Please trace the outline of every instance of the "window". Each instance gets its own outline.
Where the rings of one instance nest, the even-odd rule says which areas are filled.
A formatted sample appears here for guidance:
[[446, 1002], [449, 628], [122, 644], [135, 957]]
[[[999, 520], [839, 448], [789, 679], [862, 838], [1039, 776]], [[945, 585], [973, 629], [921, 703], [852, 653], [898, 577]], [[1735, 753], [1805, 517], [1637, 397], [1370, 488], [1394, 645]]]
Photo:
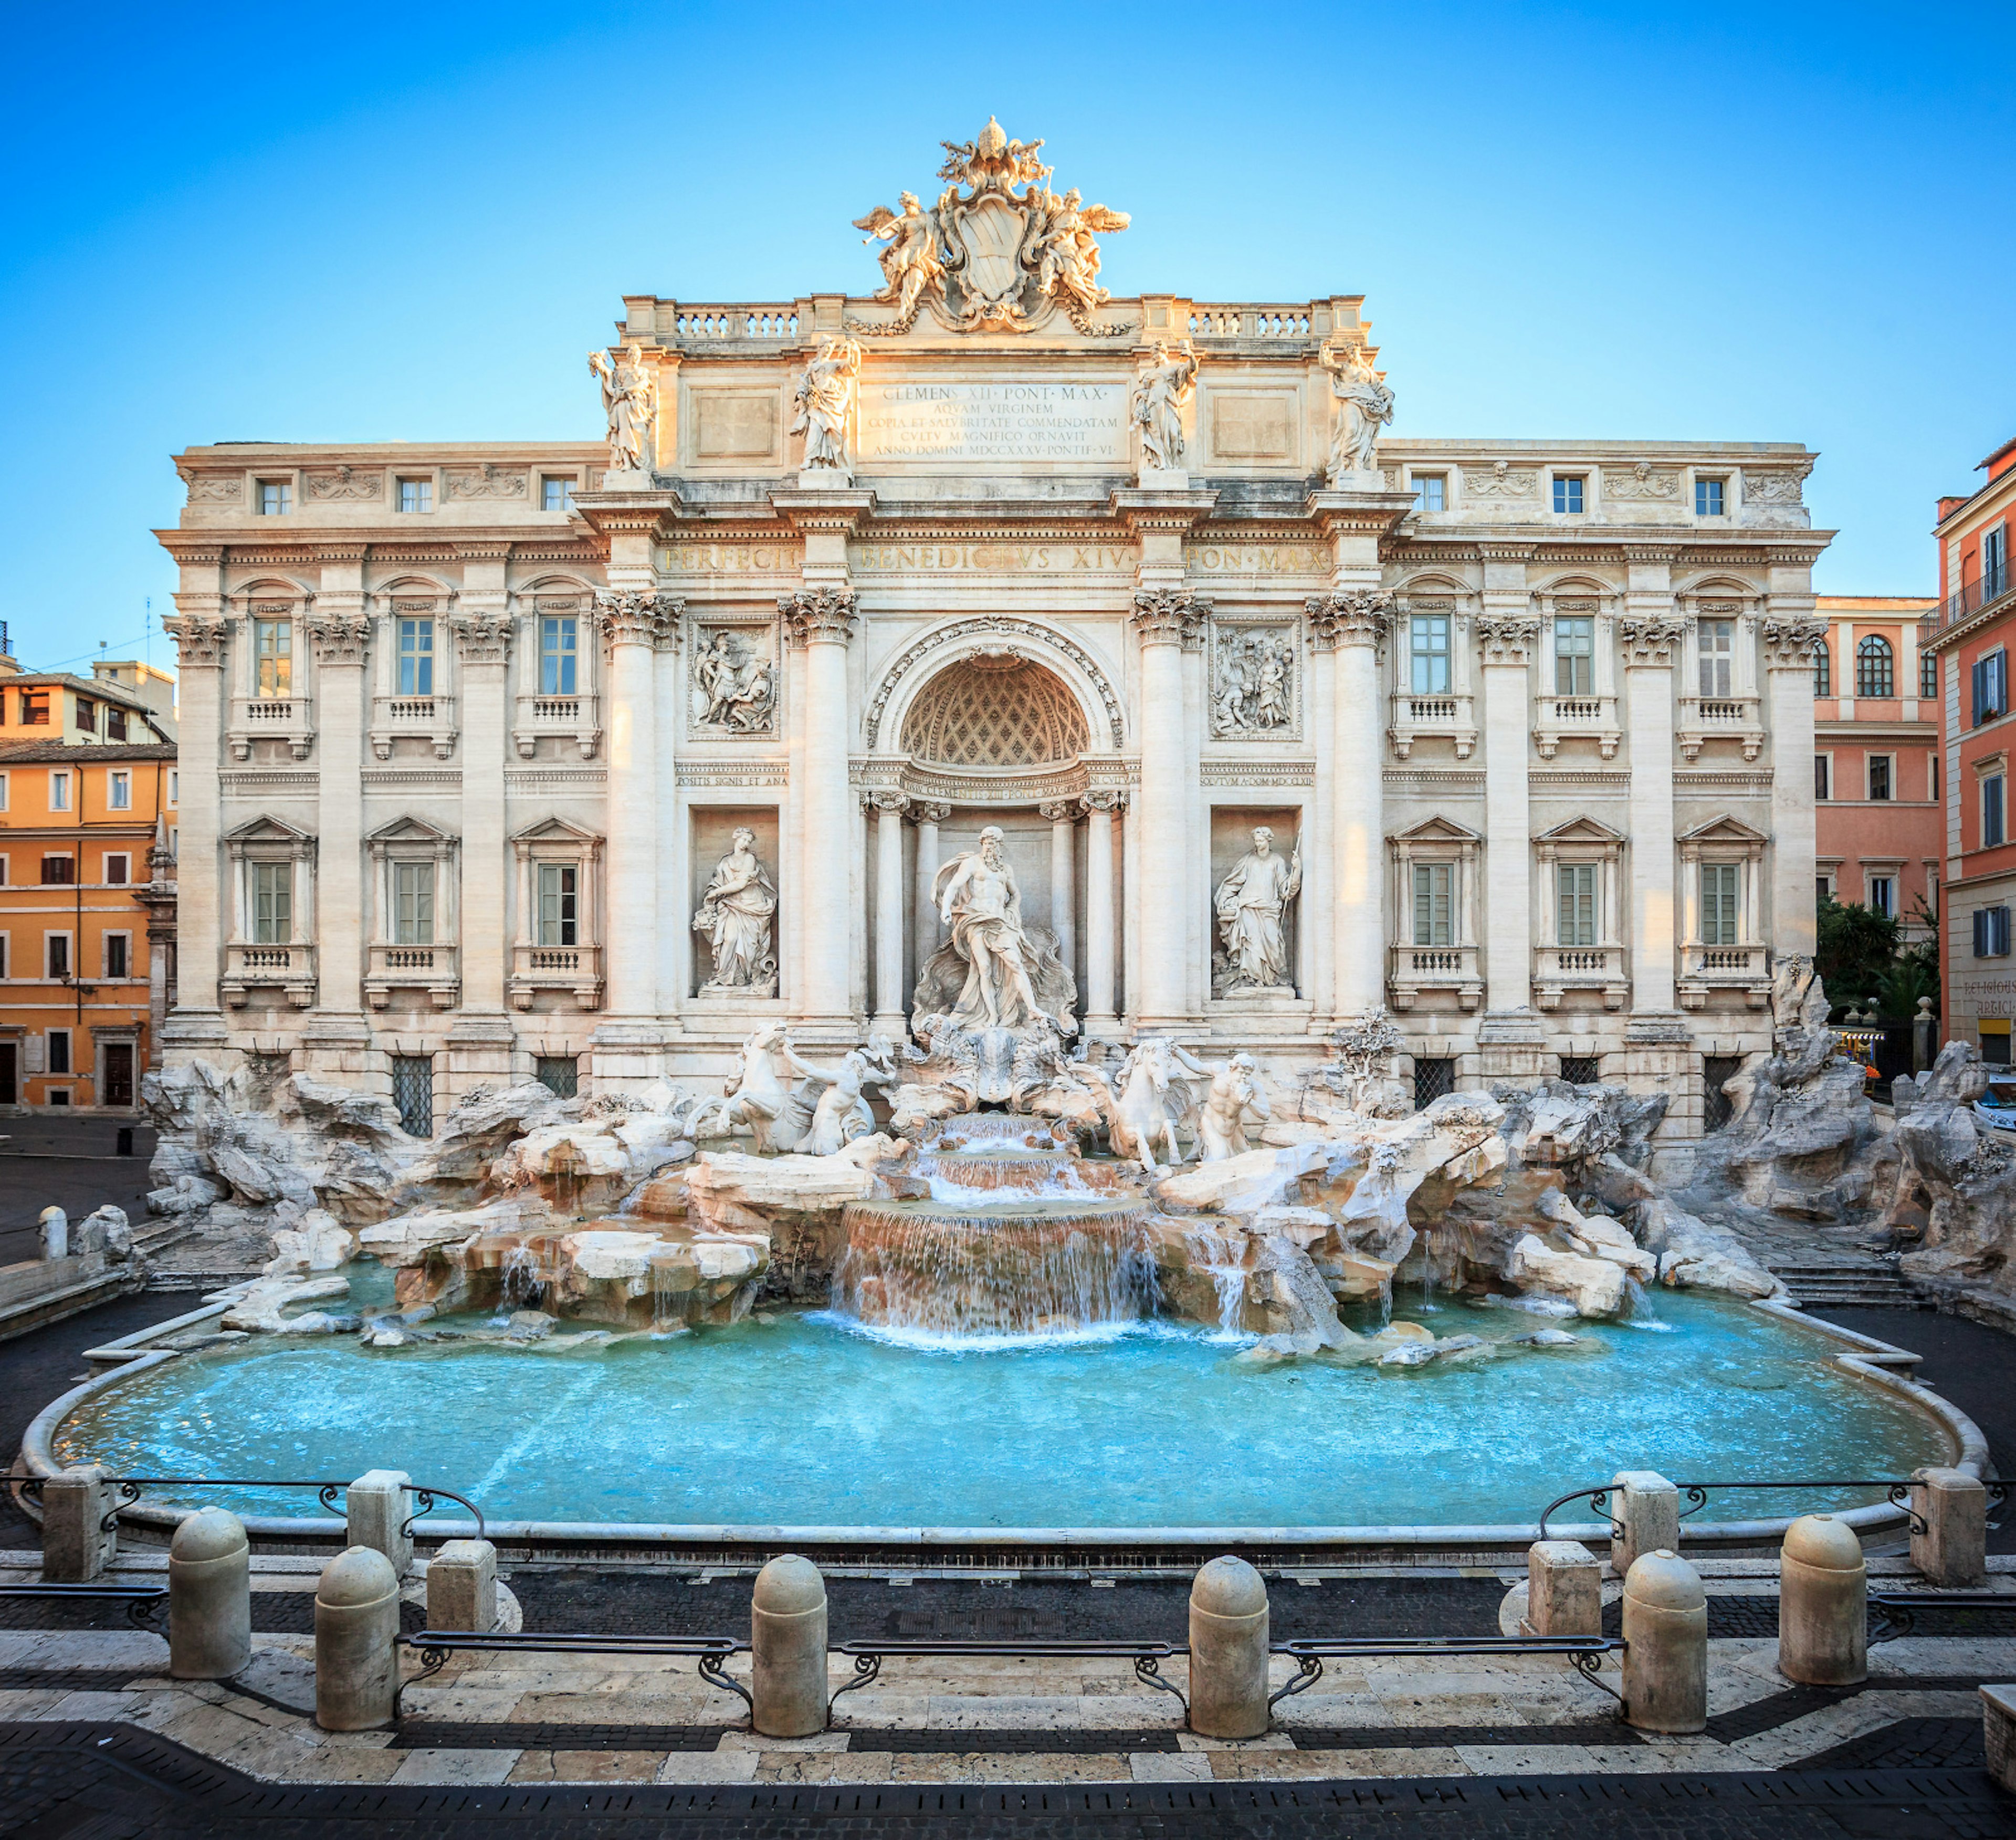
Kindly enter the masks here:
[[1995, 847], [2006, 841], [2005, 777], [2000, 772], [1984, 777], [1981, 783], [1982, 831], [1981, 848]]
[[1928, 798], [1935, 803], [1940, 798], [1940, 762], [1936, 752], [1928, 756]]
[[291, 512], [291, 482], [281, 481], [261, 481], [257, 486], [257, 507], [258, 514], [266, 516], [286, 515]]
[[1413, 477], [1417, 510], [1426, 512], [1440, 512], [1446, 510], [1446, 476], [1440, 474], [1415, 474]]
[[2005, 526], [1998, 526], [1983, 534], [1981, 547], [1983, 601], [1994, 598], [2003, 592], [2007, 584], [2007, 531]]
[[1814, 694], [1816, 699], [1832, 696], [1831, 652], [1826, 643], [1823, 642], [1816, 646], [1814, 655]]
[[404, 513], [430, 513], [433, 507], [433, 481], [430, 478], [400, 478], [398, 481], [398, 510]]
[[46, 1090], [46, 1103], [53, 1107], [68, 1107], [71, 1102], [71, 1093], [68, 1088], [50, 1088]]
[[50, 699], [48, 693], [23, 691], [20, 700], [20, 718], [23, 726], [48, 726], [50, 720]]
[[1454, 1091], [1455, 1063], [1452, 1057], [1417, 1058], [1414, 1062], [1413, 1079], [1415, 1108], [1418, 1111]]
[[540, 622], [539, 690], [543, 695], [572, 695], [576, 693], [576, 621], [571, 616], [543, 616]]
[[1815, 756], [1815, 797], [1819, 801], [1830, 799], [1831, 760], [1830, 756], [1821, 754]]
[[1888, 801], [1892, 797], [1892, 758], [1889, 755], [1872, 754], [1867, 757], [1868, 798], [1870, 801]]
[[1974, 711], [1972, 726], [1976, 726], [2008, 713], [2008, 678], [2006, 648], [1999, 648], [1977, 660], [1971, 667], [1971, 683]]
[[108, 979], [124, 980], [129, 977], [130, 942], [128, 934], [122, 933], [108, 933], [103, 938], [103, 976]]
[[1734, 1109], [1733, 1100], [1724, 1089], [1727, 1082], [1740, 1072], [1742, 1064], [1741, 1057], [1708, 1057], [1703, 1061], [1704, 1100], [1704, 1130], [1711, 1132], [1724, 1127], [1731, 1121]]
[[1887, 698], [1894, 696], [1893, 653], [1888, 640], [1873, 634], [1859, 641], [1856, 649], [1856, 694], [1858, 697]]
[[1591, 616], [1557, 617], [1554, 623], [1557, 695], [1585, 697], [1593, 695], [1593, 650], [1594, 620]]
[[0, 812], [5, 812], [9, 808], [9, 779], [7, 774], [0, 772]]
[[8, 975], [8, 952], [9, 936], [4, 933], [0, 933], [0, 979], [5, 979]]
[[67, 934], [52, 933], [45, 935], [45, 976], [52, 979], [67, 979], [70, 973], [70, 938]]
[[1597, 865], [1593, 863], [1564, 864], [1557, 864], [1557, 890], [1558, 945], [1566, 947], [1595, 945], [1597, 942]]
[[1739, 865], [1732, 864], [1704, 864], [1701, 868], [1701, 942], [1708, 945], [1733, 945], [1738, 942], [1738, 896]]
[[167, 803], [171, 807], [178, 805], [179, 769], [171, 769], [167, 775]]
[[1702, 517], [1720, 517], [1725, 513], [1725, 481], [1720, 478], [1697, 478], [1694, 492], [1696, 516]]
[[71, 775], [67, 771], [51, 772], [49, 779], [49, 808], [52, 812], [67, 812], [71, 808]]
[[398, 621], [398, 693], [402, 697], [430, 697], [434, 691], [434, 621], [430, 618], [402, 618]]
[[1872, 912], [1888, 918], [1895, 918], [1895, 880], [1892, 876], [1873, 876], [1868, 877], [1867, 905]]
[[2007, 956], [2010, 950], [2010, 911], [2007, 905], [1977, 909], [1973, 915], [1973, 952], [1975, 956]]
[[255, 696], [260, 699], [284, 698], [291, 695], [291, 622], [285, 620], [261, 619], [254, 621]]
[[402, 945], [430, 945], [434, 942], [434, 865], [431, 862], [394, 862], [393, 867], [394, 942]]
[[1447, 694], [1451, 689], [1450, 618], [1445, 614], [1413, 614], [1409, 625], [1411, 690], [1414, 694]]
[[1816, 877], [1816, 906], [1823, 906], [1834, 898], [1832, 877], [1822, 874]]
[[[67, 1029], [50, 1029], [47, 1034], [47, 1052], [48, 1071], [52, 1074], [67, 1075], [71, 1072], [71, 1032]], [[51, 1102], [58, 1102], [56, 1094], [51, 1093]], [[67, 1103], [67, 1093], [60, 1102]]]
[[1564, 1056], [1559, 1057], [1560, 1078], [1571, 1085], [1583, 1086], [1599, 1083], [1600, 1079], [1600, 1060], [1599, 1056]]
[[114, 743], [124, 743], [128, 740], [128, 716], [126, 710], [117, 705], [107, 705], [106, 711], [106, 734], [107, 740]]
[[95, 736], [98, 731], [99, 707], [94, 700], [80, 696], [75, 699], [76, 725], [80, 729]]
[[1413, 866], [1413, 943], [1418, 946], [1446, 946], [1453, 944], [1453, 866], [1448, 864], [1417, 864]]
[[45, 855], [41, 859], [41, 884], [44, 886], [71, 886], [76, 880], [75, 860], [72, 855]]
[[541, 482], [541, 510], [546, 511], [569, 511], [572, 507], [574, 480], [567, 477], [548, 475], [542, 477]]
[[131, 857], [128, 853], [108, 853], [103, 858], [103, 880], [106, 884], [111, 886], [127, 885], [130, 880]]
[[130, 771], [114, 769], [107, 774], [107, 807], [111, 811], [129, 811], [131, 808], [131, 775]]
[[1735, 621], [1731, 619], [1704, 619], [1699, 622], [1700, 695], [1704, 699], [1727, 699], [1733, 695]]
[[572, 946], [578, 944], [578, 867], [572, 864], [543, 863], [538, 865], [537, 944], [542, 946]]
[[253, 941], [258, 944], [286, 944], [292, 939], [292, 864], [288, 862], [257, 862], [251, 865]]
[[1559, 514], [1581, 514], [1584, 510], [1585, 476], [1577, 475], [1557, 475], [1553, 481], [1553, 510]]
[[1936, 654], [1921, 654], [1920, 658], [1920, 676], [1919, 694], [1921, 698], [1936, 699], [1939, 693], [1939, 659]]
[[578, 1090], [578, 1066], [576, 1057], [535, 1057], [535, 1078], [557, 1096], [564, 1099], [577, 1096]]
[[404, 1130], [411, 1136], [423, 1138], [432, 1136], [432, 1057], [396, 1056], [392, 1057], [393, 1097]]

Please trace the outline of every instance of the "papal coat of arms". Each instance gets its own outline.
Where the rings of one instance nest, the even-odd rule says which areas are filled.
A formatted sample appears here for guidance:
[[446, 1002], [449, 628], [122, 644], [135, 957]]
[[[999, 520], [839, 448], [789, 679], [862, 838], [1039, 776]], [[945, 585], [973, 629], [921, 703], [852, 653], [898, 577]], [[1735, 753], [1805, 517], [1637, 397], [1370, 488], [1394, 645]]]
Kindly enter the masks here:
[[887, 323], [852, 322], [850, 331], [888, 337], [907, 332], [926, 306], [955, 330], [1032, 330], [1060, 308], [1079, 331], [1093, 336], [1118, 335], [1132, 329], [1094, 324], [1093, 312], [1111, 297], [1097, 279], [1100, 259], [1095, 235], [1125, 230], [1129, 217], [1100, 205], [1085, 206], [1075, 189], [1058, 196], [1048, 185], [1053, 169], [1038, 160], [1042, 142], [1010, 141], [992, 117], [975, 142], [943, 142], [949, 156], [937, 176], [950, 182], [928, 211], [912, 193], [902, 193], [898, 211], [880, 206], [855, 225], [888, 246], [879, 253], [886, 286], [873, 297], [896, 304], [896, 318]]

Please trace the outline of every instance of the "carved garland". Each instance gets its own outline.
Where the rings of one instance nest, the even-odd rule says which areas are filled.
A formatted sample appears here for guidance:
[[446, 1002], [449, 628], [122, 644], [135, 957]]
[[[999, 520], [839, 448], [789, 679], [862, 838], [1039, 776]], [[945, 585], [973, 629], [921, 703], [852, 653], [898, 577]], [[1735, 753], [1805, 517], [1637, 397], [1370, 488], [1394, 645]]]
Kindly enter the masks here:
[[895, 657], [883, 675], [867, 708], [864, 726], [867, 747], [875, 749], [883, 716], [898, 687], [922, 661], [948, 646], [996, 636], [1024, 638], [1058, 652], [1075, 665], [1098, 692], [1106, 710], [1113, 747], [1122, 746], [1125, 732], [1120, 700], [1103, 671], [1082, 646], [1067, 636], [1035, 621], [1004, 616], [984, 616], [940, 628], [920, 636]]

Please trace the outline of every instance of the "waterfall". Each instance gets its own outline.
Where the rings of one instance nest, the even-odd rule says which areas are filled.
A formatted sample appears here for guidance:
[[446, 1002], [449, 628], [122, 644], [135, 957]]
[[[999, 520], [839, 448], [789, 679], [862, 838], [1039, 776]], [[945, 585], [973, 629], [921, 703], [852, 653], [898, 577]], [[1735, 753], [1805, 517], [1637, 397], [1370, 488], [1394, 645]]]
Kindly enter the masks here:
[[1222, 1333], [1236, 1334], [1240, 1331], [1246, 1274], [1242, 1266], [1233, 1266], [1209, 1268], [1217, 1294], [1219, 1329]]
[[536, 1249], [527, 1242], [510, 1248], [501, 1266], [500, 1312], [506, 1313], [519, 1308], [537, 1308], [550, 1280], [541, 1272]]

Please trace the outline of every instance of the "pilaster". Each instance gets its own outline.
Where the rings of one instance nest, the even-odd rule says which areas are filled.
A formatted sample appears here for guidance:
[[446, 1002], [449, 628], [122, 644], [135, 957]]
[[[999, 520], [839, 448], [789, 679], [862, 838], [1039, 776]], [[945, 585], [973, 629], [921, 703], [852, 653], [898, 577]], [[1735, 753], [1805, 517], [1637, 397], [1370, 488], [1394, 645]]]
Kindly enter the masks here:
[[162, 1046], [170, 1055], [185, 1056], [222, 1045], [228, 1038], [218, 993], [221, 944], [219, 751], [224, 730], [224, 682], [228, 632], [221, 578], [222, 550], [189, 546], [178, 548], [181, 581], [175, 598], [178, 611], [162, 623], [178, 646], [179, 729], [184, 738], [179, 756], [178, 998], [160, 1033]]
[[1332, 928], [1337, 1012], [1339, 1019], [1357, 1018], [1385, 1003], [1385, 954], [1384, 905], [1383, 727], [1378, 718], [1380, 667], [1394, 613], [1394, 596], [1381, 589], [1347, 589], [1306, 601], [1314, 644], [1333, 654], [1334, 725], [1330, 741], [1331, 769], [1337, 791], [1332, 852]]
[[1675, 1017], [1676, 952], [1673, 664], [1686, 636], [1686, 622], [1674, 610], [1669, 557], [1634, 555], [1630, 559], [1624, 614], [1618, 626], [1625, 676], [1626, 730], [1629, 738], [1630, 938], [1633, 1013], [1661, 1017]]
[[1497, 1017], [1530, 1017], [1532, 965], [1530, 806], [1528, 764], [1531, 700], [1529, 668], [1538, 647], [1541, 621], [1527, 611], [1524, 551], [1514, 563], [1487, 556], [1483, 610], [1471, 623], [1480, 650], [1483, 686], [1485, 786], [1485, 931], [1486, 1027]]
[[302, 1030], [307, 1072], [322, 1078], [353, 1078], [364, 1072], [370, 1032], [362, 1008], [366, 898], [363, 881], [362, 812], [359, 788], [363, 765], [370, 628], [362, 582], [362, 549], [347, 556], [324, 553], [319, 592], [303, 624], [315, 668], [318, 769], [316, 958], [316, 1003]]
[[1190, 790], [1198, 778], [1197, 762], [1190, 755], [1191, 726], [1186, 716], [1183, 662], [1185, 641], [1201, 630], [1211, 608], [1209, 600], [1180, 588], [1143, 585], [1136, 593], [1131, 618], [1139, 643], [1140, 844], [1146, 887], [1139, 909], [1140, 986], [1129, 1003], [1137, 1032], [1191, 1025], [1189, 907], [1192, 905]]
[[[1814, 753], [1815, 733], [1812, 687], [1813, 653], [1826, 632], [1826, 622], [1816, 618], [1804, 556], [1797, 565], [1773, 566], [1768, 610], [1762, 625], [1773, 751], [1770, 906], [1760, 936], [1769, 941], [1773, 954], [1811, 956], [1816, 947], [1816, 822], [1812, 774], [1806, 765]], [[1903, 687], [1916, 690], [1916, 659], [1907, 653], [1906, 667], [1912, 674]]]

